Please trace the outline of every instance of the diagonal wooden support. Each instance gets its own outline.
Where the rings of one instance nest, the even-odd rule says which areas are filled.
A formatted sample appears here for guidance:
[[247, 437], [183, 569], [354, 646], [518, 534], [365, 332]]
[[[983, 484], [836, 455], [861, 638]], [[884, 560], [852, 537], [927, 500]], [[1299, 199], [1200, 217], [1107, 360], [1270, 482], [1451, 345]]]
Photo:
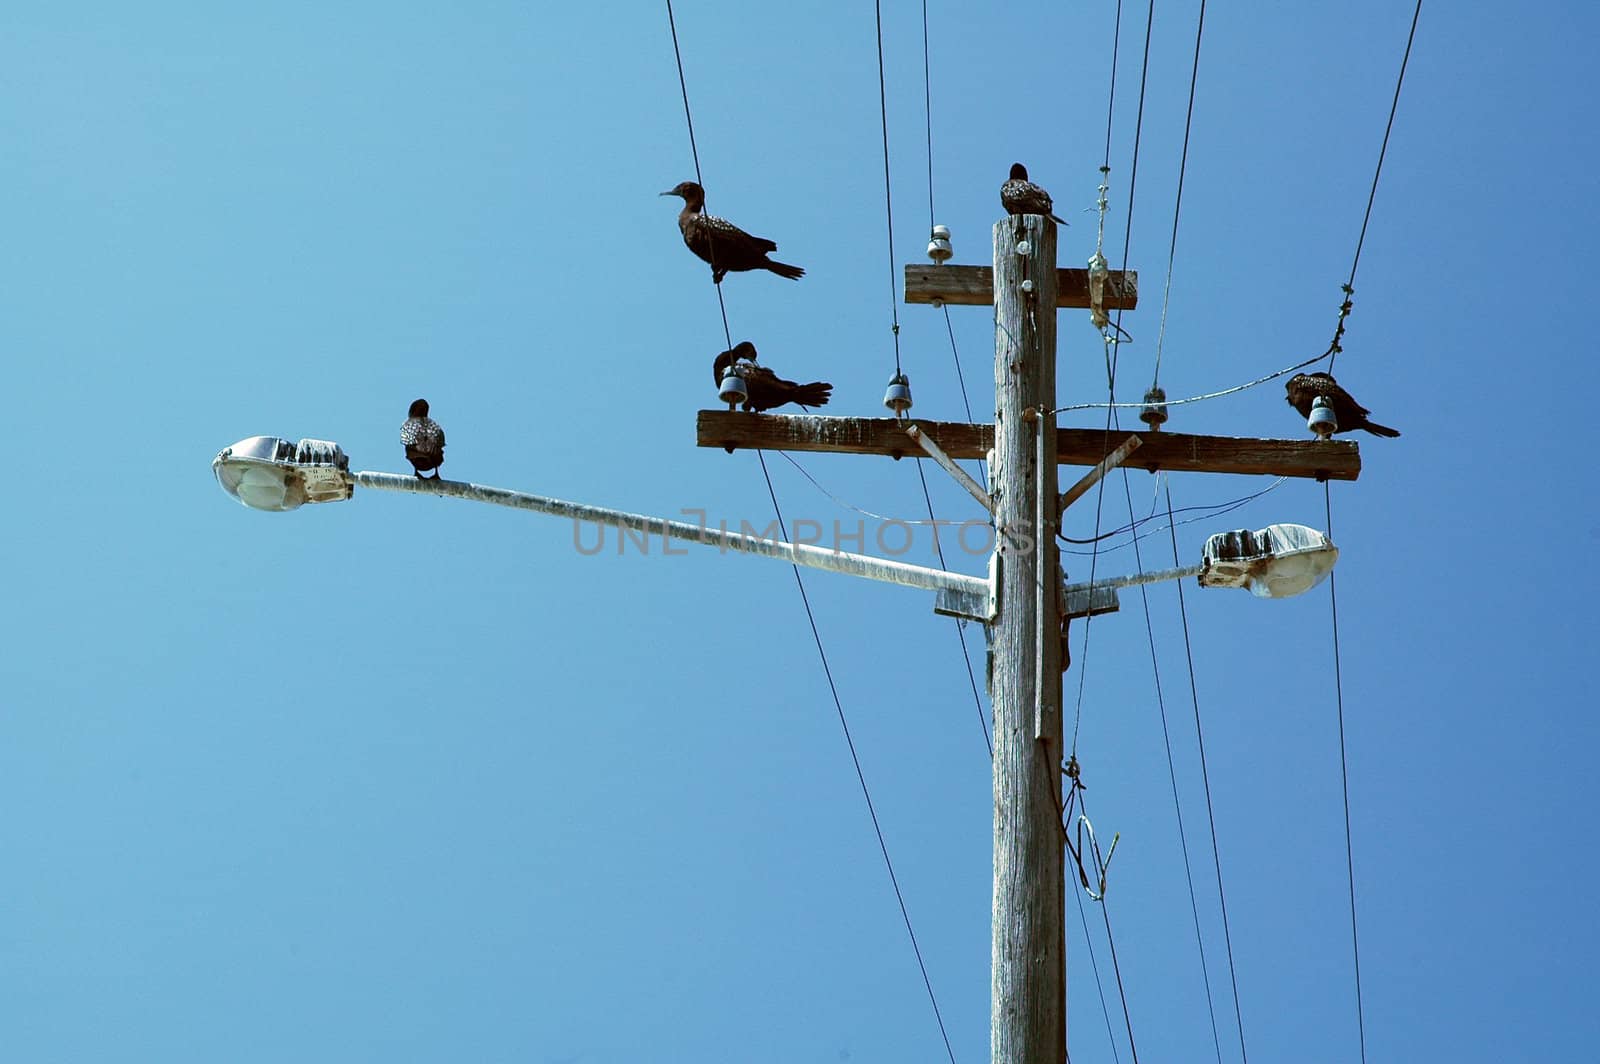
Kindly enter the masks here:
[[[1356, 481], [1362, 466], [1357, 444], [1347, 440], [1288, 440], [1205, 436], [1164, 432], [1147, 435], [1136, 455], [1124, 464], [1153, 471], [1232, 473]], [[699, 446], [817, 452], [913, 456], [921, 453], [896, 419], [757, 414], [704, 409], [697, 414], [697, 442]], [[938, 439], [942, 451], [955, 460], [984, 458], [995, 442], [992, 425], [923, 421], [923, 432]], [[1107, 437], [1104, 430], [1061, 428], [1057, 430], [1058, 462], [1090, 468], [1105, 457]]]
[[[935, 266], [915, 264], [904, 267], [904, 298], [906, 303], [964, 305], [993, 305], [993, 267], [951, 265]], [[1087, 309], [1091, 308], [1088, 270], [1081, 268], [1057, 268], [1056, 308]], [[1138, 300], [1138, 271], [1110, 271], [1104, 290], [1104, 308], [1108, 310], [1134, 310]]]
[[962, 469], [930, 438], [919, 427], [916, 423], [907, 421], [905, 425], [905, 432], [915, 441], [988, 511], [992, 514], [994, 510], [994, 504], [987, 491]]
[[1058, 502], [1058, 514], [1065, 511], [1069, 506], [1089, 490], [1112, 469], [1122, 464], [1133, 451], [1140, 447], [1143, 441], [1138, 435], [1131, 435], [1125, 442], [1109, 454], [1075, 484], [1060, 495]]

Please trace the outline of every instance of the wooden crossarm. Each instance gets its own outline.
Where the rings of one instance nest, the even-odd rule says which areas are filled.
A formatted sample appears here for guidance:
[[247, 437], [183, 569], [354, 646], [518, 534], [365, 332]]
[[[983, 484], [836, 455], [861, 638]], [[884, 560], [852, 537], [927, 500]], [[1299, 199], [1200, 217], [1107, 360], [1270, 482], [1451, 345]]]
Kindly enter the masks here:
[[[1358, 445], [1346, 440], [1288, 440], [1195, 435], [1164, 432], [1143, 434], [1141, 447], [1124, 462], [1127, 467], [1154, 470], [1288, 476], [1316, 479], [1356, 480], [1361, 472]], [[697, 416], [698, 446], [812, 452], [920, 456], [923, 450], [904, 432], [904, 422], [891, 418], [859, 418], [830, 416], [757, 414], [703, 409]], [[953, 459], [984, 459], [993, 444], [992, 425], [917, 420], [918, 427]], [[1108, 435], [1101, 429], [1058, 428], [1058, 462], [1077, 466], [1094, 466], [1126, 439], [1126, 430]]]

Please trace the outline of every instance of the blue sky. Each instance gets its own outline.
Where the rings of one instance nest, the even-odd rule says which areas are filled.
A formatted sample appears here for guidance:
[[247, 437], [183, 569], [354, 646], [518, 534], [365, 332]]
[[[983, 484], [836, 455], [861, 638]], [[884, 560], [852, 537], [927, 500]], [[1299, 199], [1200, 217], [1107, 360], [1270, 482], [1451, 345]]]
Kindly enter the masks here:
[[[283, 516], [246, 511], [219, 492], [207, 466], [220, 447], [258, 433], [339, 440], [357, 468], [398, 470], [405, 406], [423, 394], [450, 435], [445, 476], [673, 517], [689, 507], [763, 526], [773, 514], [756, 456], [694, 447], [694, 411], [716, 405], [708, 368], [724, 337], [707, 269], [682, 248], [663, 189], [694, 174], [664, 6], [43, 4], [9, 4], [0, 36], [0, 318], [13, 442], [0, 679], [0, 1028], [14, 1060], [927, 1061], [945, 1056], [790, 571], [713, 551], [580, 555], [564, 522], [450, 501], [373, 493]], [[1598, 943], [1591, 901], [1595, 502], [1584, 452], [1593, 370], [1594, 13], [1578, 4], [1522, 13], [1468, 2], [1425, 7], [1362, 259], [1338, 376], [1401, 440], [1362, 438], [1363, 477], [1331, 491], [1367, 1049], [1372, 1060], [1586, 1059], [1600, 1031], [1585, 989]], [[1411, 8], [1363, 0], [1313, 15], [1286, 6], [1208, 9], [1160, 380], [1172, 397], [1225, 389], [1323, 351], [1348, 274]], [[710, 209], [778, 242], [805, 280], [735, 274], [725, 284], [731, 328], [783, 374], [835, 384], [830, 413], [874, 417], [893, 365], [875, 32], [871, 6], [684, 3], [675, 8]], [[1347, 1061], [1358, 1058], [1328, 591], [1281, 603], [1187, 586], [1185, 594], [1245, 1044], [1256, 1060]], [[991, 770], [957, 635], [922, 593], [809, 573], [805, 585], [957, 1061], [988, 1059]], [[1197, 950], [1142, 607], [1134, 593], [1079, 646], [1065, 684], [1097, 830], [1121, 833], [1107, 901], [1138, 1054], [1145, 1060], [1240, 1059], [1176, 590], [1152, 588], [1149, 612], [1206, 950]], [[934, 215], [953, 230], [957, 262], [987, 263], [999, 181], [1018, 158], [1055, 194], [1064, 266], [1093, 252], [1115, 5], [964, 5], [930, 4]], [[1131, 240], [1124, 246], [1145, 11], [1123, 11], [1106, 255], [1142, 271], [1118, 397], [1136, 400], [1152, 376], [1197, 6], [1156, 4]], [[929, 219], [920, 4], [883, 9], [896, 262], [922, 261]], [[984, 308], [938, 310], [900, 305], [901, 351], [922, 418], [963, 420], [957, 357], [978, 419], [992, 409], [992, 329]], [[1099, 913], [1068, 900], [1069, 1047], [1080, 1062], [1131, 1058]], [[798, 457], [832, 496], [879, 515], [926, 517], [915, 465], [881, 458]], [[1275, 383], [1175, 411], [1176, 431], [1302, 437]], [[1297, 480], [1232, 513], [1178, 527], [1184, 563], [1215, 530], [1324, 520], [1322, 487]], [[1104, 399], [1101, 343], [1083, 313], [1061, 313], [1060, 401]], [[767, 463], [788, 519], [862, 521], [775, 454]], [[1222, 503], [1265, 488], [1266, 478], [1174, 476], [1175, 506]], [[940, 519], [973, 518], [973, 503], [931, 464], [925, 470]], [[1140, 542], [1145, 567], [1173, 565], [1165, 531]], [[1127, 491], [1143, 515], [1159, 482], [1135, 471]], [[1110, 479], [1105, 524], [1128, 519], [1121, 478]], [[1098, 573], [1132, 572], [1132, 550], [1102, 554]], [[1094, 531], [1087, 501], [1069, 513], [1068, 534]], [[1201, 966], [1209, 974], [1221, 1050], [1214, 1049]]]

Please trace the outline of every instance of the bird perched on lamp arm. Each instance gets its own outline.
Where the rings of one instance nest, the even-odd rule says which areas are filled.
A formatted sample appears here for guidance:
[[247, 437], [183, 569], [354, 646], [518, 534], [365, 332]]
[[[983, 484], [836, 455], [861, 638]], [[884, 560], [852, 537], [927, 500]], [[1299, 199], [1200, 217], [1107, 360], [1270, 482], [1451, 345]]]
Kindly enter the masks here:
[[[410, 405], [407, 420], [403, 423], [400, 435], [407, 459], [413, 466], [418, 479], [439, 479], [440, 475], [438, 471], [444, 461], [445, 433], [441, 426], [429, 416], [429, 405], [427, 401], [419, 398]], [[433, 478], [423, 478], [423, 471], [434, 470]]]

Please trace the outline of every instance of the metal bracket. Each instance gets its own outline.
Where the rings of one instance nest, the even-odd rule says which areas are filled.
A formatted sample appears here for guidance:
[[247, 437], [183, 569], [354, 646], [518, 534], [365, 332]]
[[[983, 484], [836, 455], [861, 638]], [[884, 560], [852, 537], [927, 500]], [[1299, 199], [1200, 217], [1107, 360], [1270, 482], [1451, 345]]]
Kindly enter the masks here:
[[1123, 463], [1144, 441], [1137, 435], [1131, 435], [1124, 443], [1110, 453], [1075, 484], [1060, 495], [1058, 502], [1058, 513], [1062, 512], [1083, 495], [1110, 471]]
[[1120, 605], [1116, 588], [1097, 584], [1090, 587], [1068, 585], [1065, 589], [1065, 607], [1062, 618], [1069, 619], [1087, 617], [1119, 611]]
[[907, 421], [903, 430], [916, 442], [989, 512], [994, 514], [994, 504], [988, 493], [913, 422]]

